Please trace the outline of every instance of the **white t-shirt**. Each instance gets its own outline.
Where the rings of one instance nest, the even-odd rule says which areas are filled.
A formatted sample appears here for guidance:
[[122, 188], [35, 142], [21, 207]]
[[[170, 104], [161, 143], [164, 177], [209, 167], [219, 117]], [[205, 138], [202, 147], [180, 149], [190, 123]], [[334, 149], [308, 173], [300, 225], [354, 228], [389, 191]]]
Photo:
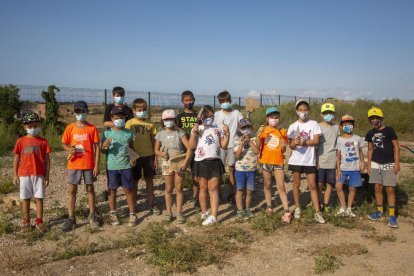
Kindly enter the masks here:
[[214, 126], [212, 127], [206, 127], [202, 130], [200, 132], [201, 137], [199, 137], [196, 148], [195, 152], [195, 156], [194, 161], [201, 161], [205, 159], [220, 159], [221, 154], [220, 141], [222, 134], [222, 132], [220, 128]]
[[[289, 139], [295, 139], [297, 136], [304, 140], [313, 140], [314, 135], [321, 135], [321, 130], [319, 125], [315, 120], [310, 120], [304, 123], [300, 123], [298, 120], [289, 126], [287, 134]], [[316, 161], [315, 146], [310, 147], [306, 146], [297, 146], [292, 152], [288, 162], [288, 164], [292, 165], [307, 166], [316, 166]]]
[[233, 148], [234, 146], [235, 138], [238, 126], [239, 121], [243, 118], [242, 114], [237, 110], [232, 110], [232, 111], [228, 113], [224, 113], [222, 109], [214, 113], [214, 124], [218, 126], [222, 131], [223, 127], [223, 123], [229, 126], [229, 139], [228, 148]]

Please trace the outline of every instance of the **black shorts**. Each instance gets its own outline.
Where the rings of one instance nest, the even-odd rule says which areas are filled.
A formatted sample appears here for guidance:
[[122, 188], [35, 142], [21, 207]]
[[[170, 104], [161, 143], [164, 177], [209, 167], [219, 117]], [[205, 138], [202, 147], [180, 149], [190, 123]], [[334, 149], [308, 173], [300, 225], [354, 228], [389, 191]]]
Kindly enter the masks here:
[[194, 171], [194, 176], [209, 179], [215, 177], [222, 177], [225, 172], [225, 169], [221, 159], [210, 159], [212, 160], [208, 160], [196, 161], [194, 162], [193, 173]]
[[317, 172], [316, 177], [317, 183], [319, 183], [335, 185], [336, 181], [336, 169], [322, 169], [320, 168]]
[[316, 173], [316, 166], [308, 166], [294, 165], [290, 165], [289, 163], [288, 167], [288, 171], [289, 170], [293, 172], [291, 173], [296, 172], [309, 174], [313, 173]]
[[152, 156], [141, 157], [137, 159], [135, 168], [134, 166], [133, 168], [133, 172], [134, 178], [135, 180], [139, 179], [138, 180], [142, 178], [142, 174], [145, 178], [153, 178], [156, 174], [155, 168], [154, 165], [155, 155], [150, 155]]

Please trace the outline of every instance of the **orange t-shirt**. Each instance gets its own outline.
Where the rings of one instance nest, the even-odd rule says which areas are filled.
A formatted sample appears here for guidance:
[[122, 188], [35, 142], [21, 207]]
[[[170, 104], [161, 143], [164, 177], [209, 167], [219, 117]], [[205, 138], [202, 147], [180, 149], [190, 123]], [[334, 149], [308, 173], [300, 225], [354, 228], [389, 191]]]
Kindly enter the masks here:
[[67, 126], [63, 134], [62, 139], [62, 143], [70, 146], [75, 148], [75, 154], [69, 159], [68, 163], [67, 168], [73, 170], [91, 170], [95, 167], [94, 154], [94, 144], [99, 142], [99, 137], [97, 129], [93, 124], [87, 123], [85, 126], [79, 127], [74, 123]]
[[287, 134], [285, 129], [278, 130], [278, 129], [268, 126], [266, 126], [263, 132], [260, 136], [261, 144], [262, 145], [260, 150], [259, 161], [260, 163], [265, 164], [280, 165], [284, 165], [283, 155], [282, 150], [282, 140], [286, 140], [285, 141], [287, 145], [288, 141]]
[[38, 136], [33, 137], [25, 136], [18, 139], [14, 148], [13, 153], [20, 155], [20, 161], [18, 169], [18, 176], [45, 176], [46, 172], [45, 156], [51, 152], [50, 147], [46, 139]]

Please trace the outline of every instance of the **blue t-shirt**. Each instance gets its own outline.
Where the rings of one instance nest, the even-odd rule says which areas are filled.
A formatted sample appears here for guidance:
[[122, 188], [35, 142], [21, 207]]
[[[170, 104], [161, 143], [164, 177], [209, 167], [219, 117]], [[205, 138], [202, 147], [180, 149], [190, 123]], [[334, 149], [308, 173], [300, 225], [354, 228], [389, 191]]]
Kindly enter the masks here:
[[125, 128], [118, 131], [114, 131], [113, 129], [109, 129], [105, 131], [102, 138], [102, 142], [106, 141], [111, 136], [112, 140], [106, 153], [107, 159], [107, 166], [106, 164], [108, 170], [120, 170], [127, 169], [131, 168], [129, 155], [128, 150], [130, 142], [133, 140], [133, 136], [132, 132], [128, 129]]

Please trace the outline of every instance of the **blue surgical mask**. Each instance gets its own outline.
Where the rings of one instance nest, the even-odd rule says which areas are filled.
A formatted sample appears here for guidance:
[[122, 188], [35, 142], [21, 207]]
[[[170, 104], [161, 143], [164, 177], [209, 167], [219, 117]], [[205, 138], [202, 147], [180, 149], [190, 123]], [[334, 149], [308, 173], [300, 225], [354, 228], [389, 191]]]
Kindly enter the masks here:
[[342, 126], [344, 127], [342, 128], [344, 132], [348, 134], [352, 132], [353, 130], [353, 125], [344, 125], [346, 126]]
[[166, 120], [168, 121], [163, 121], [164, 125], [166, 128], [170, 128], [174, 127], [175, 123], [173, 120]]
[[115, 103], [119, 104], [123, 104], [124, 103], [124, 99], [126, 98], [123, 97], [114, 97], [114, 99]]
[[213, 124], [214, 120], [214, 118], [212, 117], [204, 119], [203, 120], [203, 125], [207, 126], [211, 126]]
[[326, 122], [330, 122], [334, 119], [334, 115], [332, 114], [327, 114], [323, 116], [323, 118]]
[[225, 103], [221, 103], [221, 108], [224, 109], [230, 109], [231, 107], [231, 103], [229, 102], [223, 102]]
[[76, 120], [79, 121], [85, 121], [87, 117], [87, 114], [75, 114]]
[[26, 129], [26, 133], [31, 136], [36, 136], [40, 133], [41, 129], [39, 126], [38, 128]]
[[136, 117], [142, 119], [146, 118], [147, 116], [147, 111], [138, 111], [140, 112], [135, 112]]
[[113, 122], [116, 127], [121, 128], [125, 126], [125, 120], [123, 119], [117, 119], [113, 121]]

